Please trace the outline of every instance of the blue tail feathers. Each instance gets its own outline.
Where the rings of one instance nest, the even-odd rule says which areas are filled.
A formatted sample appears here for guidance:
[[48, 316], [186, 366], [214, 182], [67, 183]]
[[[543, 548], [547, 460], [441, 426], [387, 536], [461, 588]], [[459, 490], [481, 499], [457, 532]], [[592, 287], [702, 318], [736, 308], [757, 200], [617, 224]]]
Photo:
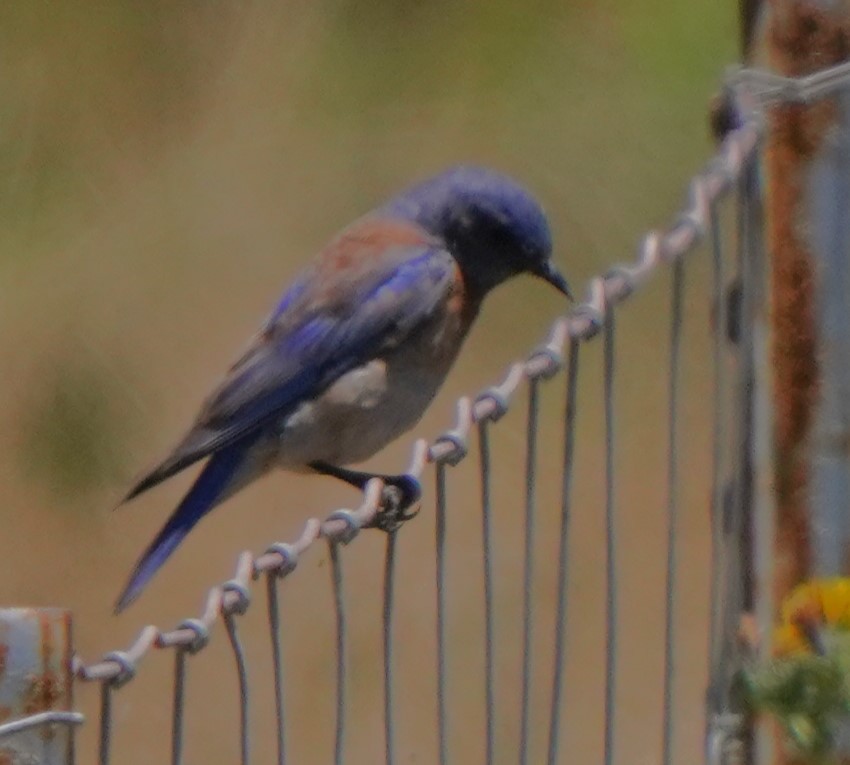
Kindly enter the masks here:
[[243, 441], [230, 445], [212, 456], [185, 497], [138, 561], [126, 586], [115, 606], [115, 612], [119, 613], [137, 598], [153, 576], [165, 562], [200, 519], [221, 501], [237, 471], [242, 464], [249, 450]]

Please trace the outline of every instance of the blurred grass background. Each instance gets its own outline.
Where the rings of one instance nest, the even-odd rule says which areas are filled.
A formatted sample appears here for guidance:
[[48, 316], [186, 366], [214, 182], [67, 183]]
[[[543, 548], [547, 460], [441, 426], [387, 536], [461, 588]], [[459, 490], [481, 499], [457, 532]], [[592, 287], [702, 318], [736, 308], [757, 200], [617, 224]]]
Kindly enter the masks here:
[[[174, 442], [216, 377], [247, 340], [290, 278], [335, 230], [406, 184], [458, 161], [484, 163], [514, 174], [534, 190], [550, 212], [560, 259], [575, 286], [627, 256], [643, 229], [666, 222], [683, 199], [687, 179], [709, 153], [705, 105], [737, 51], [734, 3], [617, 0], [418, 2], [403, 0], [281, 2], [10, 2], [0, 5], [0, 209], [0, 481], [4, 532], [0, 538], [0, 603], [67, 606], [75, 611], [77, 649], [86, 659], [126, 644], [148, 620], [167, 627], [199, 609], [206, 586], [227, 577], [238, 552], [294, 536], [306, 518], [358, 500], [344, 487], [326, 479], [274, 475], [239, 496], [201, 525], [140, 602], [118, 620], [110, 605], [134, 560], [192, 478], [182, 477], [114, 515], [110, 511], [132, 477]], [[655, 762], [659, 754], [663, 561], [667, 279], [663, 276], [621, 313], [619, 409], [622, 607], [618, 742], [620, 762]], [[677, 755], [691, 758], [700, 751], [706, 614], [708, 409], [708, 269], [702, 257], [688, 271], [683, 467], [686, 476]], [[585, 354], [575, 520], [565, 747], [577, 758], [599, 757], [602, 710], [602, 518], [599, 347], [596, 343]], [[332, 613], [324, 551], [313, 551], [283, 591], [293, 762], [326, 762], [332, 747]], [[422, 515], [401, 534], [398, 629], [400, 762], [434, 762], [432, 492], [428, 486]], [[453, 747], [459, 762], [480, 759], [482, 750], [480, 553], [474, 463], [453, 473], [450, 533]], [[496, 430], [497, 492], [499, 763], [514, 760], [518, 728], [520, 550], [524, 397]], [[418, 430], [431, 438], [452, 422], [454, 398], [491, 383], [541, 339], [561, 304], [536, 282], [520, 281], [494, 294], [449, 382]], [[376, 762], [382, 751], [378, 661], [382, 539], [367, 533], [347, 552], [353, 665], [349, 763]], [[541, 465], [537, 632], [532, 762], [543, 758], [551, 656], [562, 380], [546, 386]], [[193, 762], [233, 762], [237, 756], [235, 678], [221, 634], [210, 649], [191, 661], [187, 754]], [[116, 760], [127, 764], [162, 761], [167, 744], [169, 658], [155, 655], [116, 700]], [[270, 760], [273, 743], [268, 651], [260, 602], [246, 621], [257, 762]], [[406, 465], [409, 443], [396, 444], [371, 462], [390, 472]], [[97, 727], [91, 722], [81, 734], [81, 762], [90, 761]], [[79, 701], [86, 713], [96, 712], [95, 688], [80, 688]]]

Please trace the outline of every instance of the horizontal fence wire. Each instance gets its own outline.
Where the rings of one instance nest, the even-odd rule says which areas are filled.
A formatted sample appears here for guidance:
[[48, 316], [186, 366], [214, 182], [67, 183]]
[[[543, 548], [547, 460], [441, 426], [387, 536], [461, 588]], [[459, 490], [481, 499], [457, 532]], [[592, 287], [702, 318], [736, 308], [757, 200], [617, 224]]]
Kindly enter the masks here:
[[[580, 345], [602, 332], [604, 339], [604, 386], [607, 598], [605, 762], [614, 762], [616, 679], [617, 560], [614, 458], [614, 311], [660, 269], [673, 264], [668, 433], [668, 543], [666, 577], [663, 761], [670, 765], [673, 722], [675, 575], [679, 472], [677, 453], [683, 258], [707, 238], [712, 252], [714, 314], [718, 317], [713, 353], [714, 383], [713, 465], [711, 500], [711, 587], [709, 732], [725, 706], [724, 689], [716, 686], [726, 652], [724, 631], [741, 599], [730, 592], [730, 578], [743, 574], [733, 555], [724, 561], [729, 529], [723, 526], [730, 502], [734, 506], [732, 528], [740, 523], [741, 496], [730, 498], [726, 480], [730, 465], [723, 452], [728, 432], [724, 403], [730, 394], [722, 360], [726, 323], [723, 295], [725, 280], [723, 246], [717, 209], [719, 201], [735, 193], [745, 172], [757, 156], [764, 125], [762, 108], [777, 103], [805, 103], [832, 93], [850, 80], [850, 64], [796, 80], [752, 70], [738, 70], [729, 76], [729, 90], [743, 117], [726, 135], [713, 158], [690, 183], [687, 206], [668, 228], [645, 235], [633, 262], [617, 265], [590, 282], [586, 300], [555, 320], [544, 343], [523, 362], [513, 365], [503, 381], [471, 401], [465, 397], [457, 403], [456, 424], [431, 442], [416, 440], [406, 475], [419, 481], [429, 463], [434, 466], [435, 485], [437, 750], [439, 765], [449, 765], [449, 711], [447, 693], [446, 560], [447, 470], [468, 456], [471, 431], [477, 426], [479, 441], [485, 604], [485, 679], [487, 763], [494, 761], [495, 692], [493, 682], [492, 545], [490, 523], [489, 427], [506, 412], [520, 385], [528, 384], [522, 649], [519, 763], [528, 762], [529, 692], [531, 670], [533, 558], [538, 382], [566, 371], [567, 380], [564, 422], [553, 668], [548, 722], [547, 763], [557, 763], [562, 741], [561, 719], [567, 639], [569, 539]], [[147, 625], [128, 648], [108, 653], [90, 664], [75, 656], [73, 670], [79, 680], [101, 684], [99, 763], [111, 763], [113, 693], [134, 678], [141, 661], [154, 650], [175, 649], [171, 739], [172, 763], [183, 763], [185, 681], [190, 657], [206, 648], [214, 625], [221, 618], [229, 637], [240, 690], [240, 748], [242, 764], [250, 761], [247, 666], [237, 626], [239, 616], [250, 607], [253, 581], [265, 576], [274, 683], [278, 765], [286, 764], [283, 656], [278, 583], [296, 570], [303, 555], [324, 539], [329, 547], [337, 626], [337, 696], [334, 762], [344, 762], [347, 665], [342, 550], [362, 529], [377, 525], [393, 529], [387, 538], [383, 615], [385, 761], [391, 765], [395, 759], [393, 711], [393, 602], [398, 512], [379, 477], [367, 483], [359, 507], [335, 511], [325, 521], [310, 518], [296, 541], [271, 545], [262, 555], [241, 554], [234, 578], [210, 590], [202, 614], [166, 631]], [[732, 486], [731, 493], [740, 495], [742, 486]]]
[[727, 79], [728, 85], [754, 99], [759, 106], [763, 107], [781, 104], [809, 104], [835, 94], [850, 83], [850, 61], [801, 77], [790, 77], [763, 70], [750, 68], [740, 68], [731, 72]]

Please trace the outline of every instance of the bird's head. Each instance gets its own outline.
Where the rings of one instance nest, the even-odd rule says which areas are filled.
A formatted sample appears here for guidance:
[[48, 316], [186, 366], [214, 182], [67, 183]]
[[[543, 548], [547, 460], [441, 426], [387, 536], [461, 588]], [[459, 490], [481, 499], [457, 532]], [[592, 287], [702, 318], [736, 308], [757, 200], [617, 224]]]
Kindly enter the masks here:
[[552, 241], [547, 219], [541, 207], [528, 191], [506, 176], [481, 167], [460, 166], [448, 170], [404, 192], [389, 203], [385, 209], [389, 213], [414, 221], [445, 242], [449, 251], [457, 261], [467, 283], [482, 295], [512, 276], [528, 273], [542, 278], [570, 298], [569, 285], [552, 260]]

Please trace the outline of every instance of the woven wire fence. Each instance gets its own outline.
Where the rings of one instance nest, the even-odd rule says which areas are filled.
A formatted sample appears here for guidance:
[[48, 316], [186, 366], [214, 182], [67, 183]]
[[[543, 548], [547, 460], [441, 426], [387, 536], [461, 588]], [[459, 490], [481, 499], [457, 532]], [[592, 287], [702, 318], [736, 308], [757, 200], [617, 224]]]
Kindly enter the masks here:
[[[719, 206], [723, 199], [737, 195], [739, 216], [735, 265], [740, 277], [749, 249], [754, 166], [759, 140], [759, 125], [753, 117], [728, 134], [716, 155], [690, 185], [689, 205], [668, 229], [651, 233], [644, 239], [635, 262], [615, 267], [590, 283], [587, 300], [553, 323], [548, 339], [525, 362], [513, 365], [502, 382], [458, 403], [456, 424], [433, 442], [417, 441], [407, 473], [425, 484], [424, 507], [436, 513], [436, 687], [438, 763], [451, 762], [447, 656], [452, 644], [447, 622], [446, 517], [452, 511], [448, 477], [453, 466], [466, 459], [475, 460], [480, 474], [481, 537], [483, 546], [485, 757], [488, 764], [496, 761], [497, 701], [494, 684], [494, 588], [499, 576], [493, 556], [491, 440], [498, 435], [498, 421], [526, 390], [526, 438], [525, 442], [521, 708], [519, 763], [529, 762], [529, 727], [547, 725], [546, 763], [553, 765], [567, 756], [561, 724], [567, 647], [570, 520], [576, 451], [575, 426], [581, 405], [578, 395], [584, 343], [602, 336], [602, 411], [581, 414], [604, 419], [605, 548], [602, 554], [605, 584], [604, 762], [614, 762], [619, 596], [618, 478], [614, 467], [618, 436], [615, 387], [629, 383], [617, 366], [616, 331], [619, 307], [660, 269], [673, 269], [667, 335], [669, 346], [666, 485], [668, 517], [663, 698], [663, 762], [670, 763], [676, 705], [673, 693], [676, 650], [674, 619], [680, 561], [677, 548], [681, 481], [679, 458], [683, 298], [687, 266], [685, 256], [702, 248], [711, 255], [713, 271], [713, 296], [717, 326], [711, 364], [714, 376], [714, 419], [711, 511], [712, 527], [710, 722], [717, 723], [731, 709], [728, 697], [731, 640], [744, 595], [740, 540], [745, 506], [740, 471], [742, 460], [724, 456], [744, 441], [743, 416], [730, 418], [729, 406], [745, 407], [745, 385], [734, 396], [724, 360], [727, 331], [723, 296], [731, 259], [724, 249]], [[287, 763], [287, 722], [279, 586], [298, 568], [300, 558], [318, 543], [328, 545], [336, 620], [336, 701], [333, 762], [344, 763], [350, 696], [344, 549], [387, 510], [382, 483], [376, 478], [367, 487], [360, 507], [335, 511], [322, 522], [310, 518], [298, 540], [271, 545], [263, 555], [241, 554], [233, 578], [210, 590], [203, 613], [167, 631], [148, 625], [128, 649], [112, 651], [93, 664], [75, 658], [76, 678], [100, 686], [98, 763], [121, 762], [120, 753], [113, 753], [113, 698], [136, 676], [141, 660], [153, 650], [171, 650], [174, 658], [170, 732], [171, 763], [184, 763], [184, 718], [189, 657], [206, 649], [214, 626], [221, 619], [230, 644], [239, 688], [240, 762], [251, 762], [251, 707], [260, 700], [253, 698], [239, 622], [252, 603], [252, 589], [259, 578], [264, 580], [276, 711], [277, 763]], [[536, 565], [534, 547], [541, 386], [558, 376], [567, 378], [563, 410], [552, 415], [563, 420], [560, 517], [557, 564], [557, 595], [554, 603], [535, 602], [532, 584]], [[396, 721], [400, 699], [394, 681], [394, 607], [397, 595], [396, 560], [401, 522], [386, 533], [383, 602], [384, 751], [386, 764], [398, 763]], [[548, 720], [531, 720], [531, 647], [535, 609], [555, 609], [554, 648]], [[729, 432], [730, 419], [739, 423], [738, 432]], [[723, 741], [711, 739], [713, 749], [722, 750]], [[738, 486], [730, 500], [725, 487]]]
[[[616, 459], [620, 433], [616, 392], [638, 371], [618, 367], [617, 326], [622, 306], [660, 270], [671, 271], [664, 341], [668, 354], [665, 427], [657, 432], [666, 442], [665, 490], [667, 527], [665, 551], [661, 756], [664, 765], [672, 763], [675, 723], [681, 708], [675, 696], [679, 641], [675, 617], [683, 568], [680, 541], [683, 478], [681, 466], [683, 322], [689, 255], [701, 255], [711, 264], [712, 350], [704, 365], [712, 374], [710, 492], [703, 506], [686, 510], [710, 514], [710, 592], [705, 604], [709, 628], [704, 760], [715, 764], [739, 756], [749, 739], [731, 693], [734, 672], [740, 665], [738, 629], [742, 612], [755, 610], [753, 586], [770, 563], [754, 553], [762, 521], [751, 511], [753, 462], [759, 450], [752, 430], [754, 361], [764, 254], [758, 159], [764, 125], [762, 108], [776, 102], [802, 102], [827, 95], [847, 80], [847, 66], [803, 80], [788, 80], [763, 73], [739, 72], [730, 76], [729, 96], [735, 118], [709, 162], [690, 182], [688, 204], [668, 228], [647, 234], [633, 262], [615, 266], [589, 284], [586, 301], [555, 320], [544, 343], [523, 362], [512, 365], [503, 381], [474, 397], [458, 400], [455, 425], [432, 442], [416, 441], [407, 474], [424, 484], [422, 511], [435, 513], [434, 566], [436, 581], [435, 666], [421, 669], [435, 674], [436, 749], [439, 765], [452, 763], [452, 702], [448, 677], [453, 638], [447, 618], [447, 596], [453, 583], [447, 568], [447, 517], [452, 513], [451, 472], [462, 460], [474, 461], [478, 472], [484, 615], [482, 644], [485, 761], [544, 761], [531, 755], [530, 735], [545, 726], [545, 763], [565, 762], [571, 753], [563, 722], [569, 622], [570, 540], [576, 457], [584, 447], [576, 438], [577, 418], [601, 418], [604, 436], [604, 547], [599, 558], [605, 596], [603, 761], [614, 763], [622, 581], [619, 567], [624, 541], [619, 534], [624, 510]], [[193, 656], [208, 647], [214, 626], [221, 620], [228, 638], [239, 689], [239, 750], [243, 765], [252, 761], [251, 711], [256, 704], [274, 703], [277, 764], [289, 762], [288, 701], [295, 697], [287, 687], [284, 651], [286, 613], [280, 604], [280, 587], [314, 546], [327, 544], [335, 618], [335, 715], [332, 726], [334, 764], [344, 763], [351, 702], [346, 557], [357, 553], [347, 545], [377, 521], [386, 530], [382, 595], [382, 656], [384, 761], [389, 765], [400, 762], [397, 718], [404, 709], [404, 694], [397, 688], [394, 622], [400, 583], [397, 576], [398, 540], [407, 519], [396, 516], [393, 501], [378, 478], [367, 485], [359, 508], [334, 511], [323, 521], [311, 518], [296, 541], [272, 544], [262, 555], [241, 554], [232, 579], [210, 590], [203, 613], [168, 630], [146, 626], [129, 648], [108, 653], [92, 664], [75, 657], [73, 671], [77, 680], [100, 687], [98, 763], [121, 762], [113, 746], [115, 696], [136, 677], [142, 658], [154, 651], [171, 651], [174, 663], [170, 708], [171, 763], [184, 763], [186, 685]], [[494, 470], [491, 443], [499, 435], [499, 419], [514, 407], [524, 407], [524, 465], [511, 471], [523, 480], [522, 599], [518, 752], [504, 753], [497, 748], [500, 702], [495, 686], [497, 633], [494, 594], [500, 575], [494, 555]], [[554, 603], [535, 598], [536, 532], [539, 517], [539, 436], [541, 416], [561, 422], [560, 497]], [[266, 619], [273, 684], [273, 700], [254, 697], [240, 624], [260, 579], [264, 581]], [[554, 611], [551, 658], [545, 719], [532, 715], [532, 668], [536, 613]], [[579, 397], [579, 382], [586, 366], [585, 344], [601, 340], [601, 407], [588, 410]], [[543, 411], [541, 390], [557, 378], [565, 382], [565, 395], [556, 411]], [[736, 301], [728, 300], [728, 284], [736, 283]], [[417, 535], [415, 522], [405, 533]]]

